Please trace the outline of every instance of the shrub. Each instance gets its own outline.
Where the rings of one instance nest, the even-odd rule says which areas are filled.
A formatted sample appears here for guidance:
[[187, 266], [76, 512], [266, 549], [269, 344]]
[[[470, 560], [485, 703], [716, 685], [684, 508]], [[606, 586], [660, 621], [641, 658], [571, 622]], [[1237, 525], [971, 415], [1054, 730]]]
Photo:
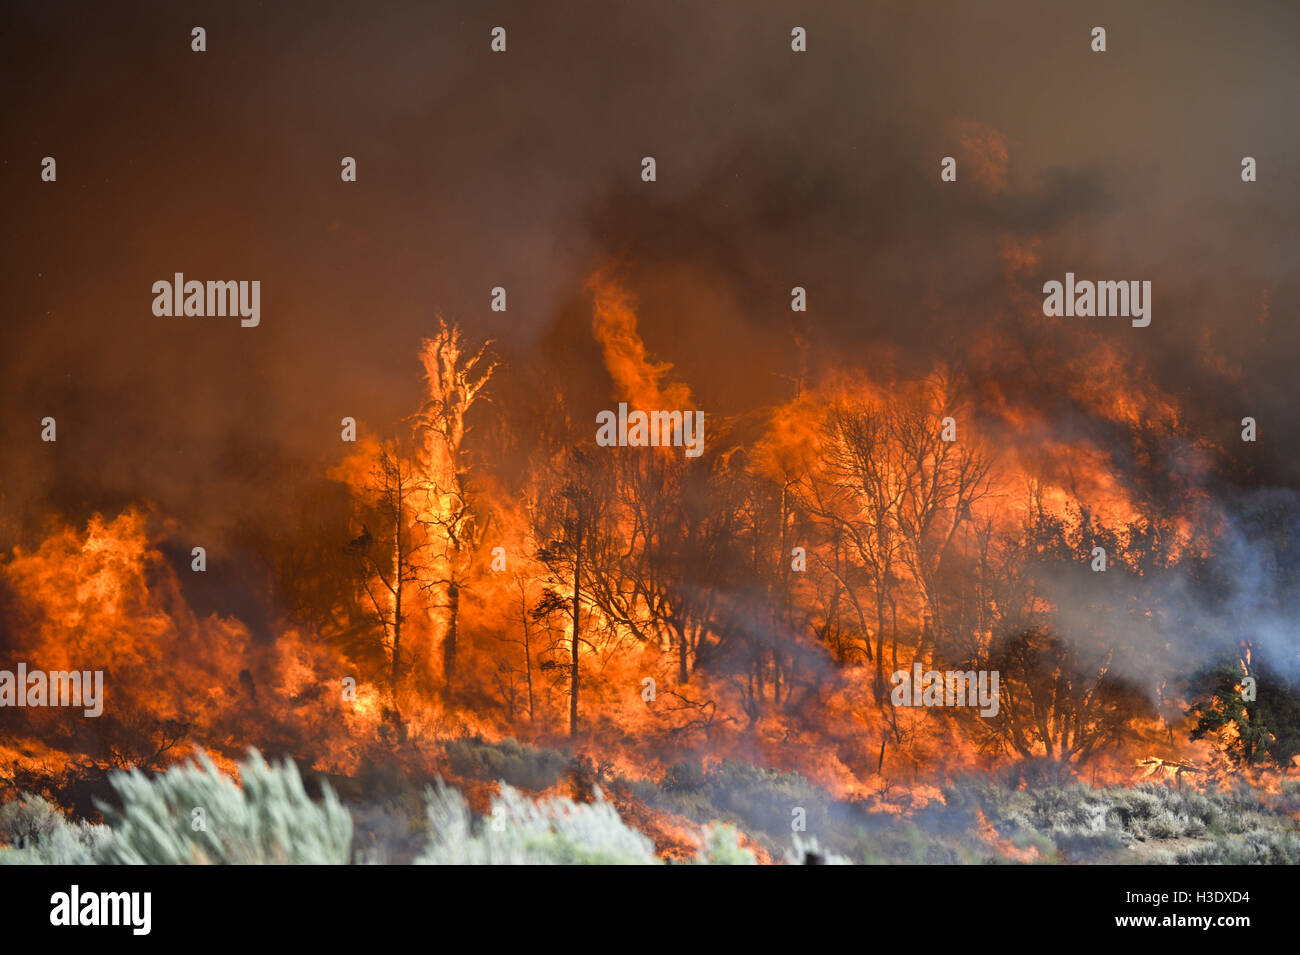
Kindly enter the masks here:
[[1300, 814], [1300, 780], [1283, 780], [1280, 787], [1279, 808], [1286, 812], [1293, 814]]
[[478, 737], [448, 742], [444, 748], [452, 771], [459, 776], [488, 781], [503, 781], [511, 786], [540, 791], [552, 786], [571, 763], [570, 758], [562, 752], [522, 744], [510, 737], [493, 744]]
[[1180, 864], [1211, 864], [1234, 865], [1263, 864], [1300, 864], [1300, 837], [1293, 832], [1273, 830], [1256, 829], [1245, 833], [1219, 838], [1208, 844], [1194, 847], [1178, 853], [1175, 860]]
[[740, 845], [738, 830], [733, 826], [726, 824], [707, 826], [702, 841], [702, 845], [696, 859], [697, 864], [720, 865], [756, 865], [757, 861], [753, 853]]
[[426, 792], [429, 833], [429, 843], [417, 862], [428, 864], [659, 864], [649, 838], [624, 824], [614, 807], [598, 793], [595, 802], [584, 805], [563, 797], [532, 801], [506, 784], [492, 801], [490, 817], [475, 823], [461, 794], [441, 782]]
[[695, 792], [700, 790], [705, 786], [706, 778], [702, 765], [697, 761], [686, 760], [675, 763], [667, 769], [661, 785], [664, 790], [670, 792]]
[[725, 761], [706, 774], [702, 790], [714, 811], [713, 817], [732, 816], [752, 828], [775, 835], [789, 832], [794, 807], [804, 809], [806, 824], [810, 830], [828, 831], [831, 797], [827, 791], [813, 784], [797, 773], [783, 773], [746, 764]]
[[70, 822], [42, 797], [24, 794], [21, 801], [0, 805], [0, 855], [0, 864], [73, 865], [95, 864], [95, 854], [113, 836], [108, 828], [80, 821]]
[[[346, 864], [349, 860], [353, 821], [326, 784], [321, 806], [308, 798], [295, 765], [288, 758], [279, 766], [269, 765], [252, 749], [241, 767], [242, 788], [215, 767], [205, 753], [197, 764], [176, 767], [150, 780], [137, 770], [114, 774], [111, 781], [124, 807], [119, 811], [101, 805], [115, 837], [103, 845], [99, 861], [114, 864]], [[194, 809], [204, 810], [201, 825]]]

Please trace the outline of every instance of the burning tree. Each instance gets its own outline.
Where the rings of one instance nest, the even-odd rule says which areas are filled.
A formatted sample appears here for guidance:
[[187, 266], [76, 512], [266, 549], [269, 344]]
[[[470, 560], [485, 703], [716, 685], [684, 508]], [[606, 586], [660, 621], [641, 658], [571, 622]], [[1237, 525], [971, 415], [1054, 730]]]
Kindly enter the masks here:
[[454, 692], [460, 629], [460, 599], [485, 527], [483, 509], [472, 481], [464, 441], [469, 429], [465, 416], [483, 396], [483, 392], [498, 364], [485, 356], [491, 342], [485, 342], [474, 354], [468, 354], [458, 326], [448, 326], [440, 316], [438, 333], [423, 342], [420, 357], [425, 370], [427, 397], [415, 418], [417, 438], [421, 441], [414, 482], [421, 499], [415, 519], [422, 527], [427, 543], [426, 564], [419, 583], [426, 593], [442, 592], [442, 600], [432, 605], [444, 611], [443, 675], [446, 692]]
[[[1201, 670], [1189, 681], [1194, 695], [1188, 712], [1197, 719], [1190, 738], [1216, 740], [1224, 757], [1231, 768], [1238, 770], [1270, 765], [1286, 768], [1300, 755], [1300, 685], [1256, 658], [1249, 666], [1245, 660], [1227, 660]], [[1245, 692], [1245, 679], [1248, 675], [1255, 681], [1254, 692]], [[1251, 660], [1252, 654], [1247, 651], [1246, 660]]]
[[822, 529], [824, 543], [816, 562], [837, 584], [832, 599], [847, 598], [864, 634], [866, 656], [875, 663], [875, 691], [879, 701], [885, 697], [885, 637], [888, 633], [891, 668], [898, 669], [900, 601], [920, 605], [926, 610], [915, 653], [923, 658], [945, 626], [945, 599], [951, 584], [950, 562], [958, 533], [972, 518], [973, 509], [991, 492], [994, 460], [973, 437], [945, 441], [940, 411], [959, 413], [960, 405], [951, 381], [939, 377], [912, 393], [887, 402], [844, 402], [829, 411], [822, 428], [823, 459], [810, 469], [801, 484], [802, 504]]
[[[834, 576], [854, 608], [862, 628], [867, 654], [875, 663], [875, 692], [878, 700], [885, 699], [884, 642], [886, 633], [890, 633], [894, 666], [897, 670], [898, 608], [896, 592], [902, 542], [898, 524], [898, 508], [903, 491], [896, 469], [891, 466], [890, 422], [884, 407], [863, 403], [846, 403], [831, 410], [823, 427], [824, 468], [810, 471], [804, 485], [804, 503], [834, 543], [835, 563], [820, 557], [819, 564]], [[864, 606], [872, 608], [872, 624], [868, 624]], [[874, 632], [874, 653], [870, 641]]]
[[575, 451], [568, 458], [570, 479], [566, 480], [556, 473], [548, 473], [533, 510], [533, 537], [540, 542], [534, 557], [546, 570], [548, 579], [540, 600], [531, 612], [533, 619], [540, 621], [557, 614], [568, 614], [570, 618], [569, 656], [567, 677], [569, 686], [569, 731], [571, 736], [577, 736], [579, 713], [581, 632], [584, 595], [592, 601], [592, 581], [601, 579], [592, 567], [608, 562], [617, 551], [612, 523], [601, 506], [608, 498], [600, 492], [609, 490], [598, 478], [602, 473], [585, 454]]
[[[975, 578], [987, 605], [980, 615], [989, 628], [989, 643], [967, 643], [959, 663], [1000, 672], [1001, 702], [996, 717], [968, 719], [970, 732], [988, 749], [1010, 752], [1028, 760], [1043, 758], [1063, 764], [1079, 764], [1129, 736], [1134, 721], [1152, 715], [1144, 688], [1133, 681], [1136, 658], [1125, 609], [1138, 604], [1131, 589], [1143, 580], [1131, 565], [1145, 559], [1141, 541], [1129, 548], [1116, 530], [1105, 526], [1084, 506], [1064, 516], [1046, 510], [1041, 485], [1031, 482], [1022, 523], [995, 535], [990, 526], [979, 530]], [[1112, 561], [1105, 575], [1090, 570], [1092, 547], [1103, 544]]]
[[[917, 654], [923, 659], [936, 639], [946, 636], [946, 608], [944, 598], [951, 589], [948, 571], [953, 545], [962, 526], [971, 519], [973, 509], [992, 491], [994, 459], [969, 426], [970, 416], [951, 379], [941, 376], [923, 383], [919, 396], [898, 406], [892, 418], [892, 439], [898, 450], [897, 466], [901, 484], [897, 507], [898, 525], [904, 545], [900, 552], [921, 594], [929, 617], [929, 626], [923, 628]], [[943, 416], [966, 422], [967, 433], [959, 439], [947, 439], [938, 423]]]
[[1097, 647], [1090, 651], [1043, 626], [1010, 634], [996, 645], [985, 666], [1000, 673], [999, 710], [994, 717], [972, 719], [988, 742], [1031, 760], [1045, 757], [1063, 764], [1082, 762], [1104, 747], [1122, 739], [1133, 720], [1144, 713], [1139, 694], [1116, 672], [1114, 647]]
[[[348, 549], [354, 554], [358, 564], [361, 587], [367, 598], [372, 618], [380, 627], [382, 641], [390, 661], [389, 683], [395, 710], [402, 669], [403, 637], [411, 591], [422, 579], [424, 553], [428, 546], [421, 528], [415, 522], [415, 493], [422, 488], [419, 474], [396, 443], [387, 441], [382, 447], [372, 472], [368, 489], [370, 493], [362, 534], [351, 542]], [[376, 529], [373, 535], [369, 528], [372, 522]]]
[[[220, 649], [228, 687], [213, 695], [186, 739], [235, 739], [249, 708], [281, 707], [285, 724], [261, 719], [257, 734], [295, 746], [328, 721], [354, 740], [469, 732], [488, 738], [527, 721], [527, 732], [544, 737], [565, 714], [572, 748], [611, 743], [622, 762], [697, 742], [725, 756], [759, 749], [857, 792], [870, 774], [882, 798], [909, 760], [918, 769], [945, 746], [966, 769], [978, 759], [977, 746], [951, 746], [961, 730], [988, 754], [1049, 761], [1061, 773], [1149, 729], [1144, 690], [1173, 682], [1176, 647], [1145, 637], [1169, 631], [1168, 620], [1153, 622], [1191, 531], [1174, 504], [1103, 483], [1100, 508], [1076, 487], [1071, 465], [1054, 469], [1011, 448], [995, 457], [954, 381], [940, 375], [915, 382], [829, 384], [817, 394], [803, 392], [767, 417], [711, 418], [707, 453], [688, 458], [675, 448], [618, 447], [587, 451], [591, 428], [571, 422], [564, 386], [525, 388], [533, 403], [483, 459], [469, 439], [473, 411], [500, 382], [486, 346], [468, 349], [459, 330], [442, 321], [420, 348], [426, 395], [401, 438], [380, 444], [367, 439], [323, 480], [293, 489], [286, 520], [297, 527], [272, 549], [285, 610], [306, 635], [254, 633], [225, 620], [193, 619], [178, 631], [221, 636], [194, 642], [198, 654]], [[143, 529], [123, 543], [93, 527], [86, 540], [72, 534], [49, 555], [6, 562], [4, 575], [25, 607], [46, 608], [31, 626], [52, 634], [45, 646], [72, 645], [89, 631], [107, 654], [120, 651], [120, 630], [168, 635], [164, 622], [186, 616], [181, 590], [195, 585], [146, 550]], [[643, 407], [691, 407], [689, 391], [648, 356], [626, 299], [598, 295], [596, 332], [617, 397]], [[1286, 700], [1239, 704], [1234, 683], [1206, 680], [1197, 735], [1222, 734], [1241, 765], [1287, 761], [1297, 750]], [[918, 662], [1001, 673], [998, 713], [984, 718], [967, 709], [909, 712], [890, 705], [888, 675]], [[159, 734], [158, 745], [127, 748], [108, 736], [115, 726], [149, 737], [115, 715], [97, 725], [96, 750], [118, 762], [162, 765], [172, 760], [176, 733]], [[480, 559], [489, 526], [514, 547], [509, 574], [489, 575]], [[150, 626], [119, 626], [115, 604], [129, 578]], [[336, 673], [372, 674], [353, 699], [325, 701]], [[654, 674], [660, 701], [636, 697], [634, 675]], [[1110, 558], [1107, 574], [1091, 573], [1088, 555], [1099, 546]], [[53, 569], [82, 582], [74, 593], [51, 584]], [[1146, 688], [1134, 660], [1161, 664]], [[1185, 607], [1175, 625], [1205, 636]], [[1013, 501], [1011, 478], [1030, 486], [1028, 501]], [[956, 441], [942, 432], [949, 414], [960, 422]], [[900, 753], [884, 775], [886, 740]], [[1124, 505], [1118, 518], [1105, 508], [1107, 493]], [[441, 678], [413, 679], [440, 662]], [[97, 567], [117, 553], [121, 567]]]
[[[528, 579], [522, 574], [517, 572], [511, 576], [519, 597], [519, 619], [521, 630], [519, 638], [505, 638], [503, 642], [518, 645], [523, 661], [522, 671], [525, 694], [526, 711], [529, 723], [534, 724], [536, 717], [536, 696], [534, 688], [533, 664], [534, 650], [537, 642], [533, 629], [533, 622], [528, 601]], [[496, 676], [498, 687], [508, 706], [508, 719], [514, 724], [518, 701], [518, 690], [517, 683], [521, 669], [505, 658], [497, 663]]]
[[708, 638], [716, 635], [715, 606], [732, 581], [733, 549], [739, 523], [736, 500], [725, 493], [736, 476], [723, 468], [716, 474], [709, 472], [709, 462], [689, 462], [669, 452], [642, 458], [623, 456], [619, 472], [620, 512], [627, 522], [627, 557], [616, 564], [617, 578], [608, 575], [601, 581], [601, 605], [614, 607], [617, 620], [641, 640], [656, 639], [676, 656], [678, 682], [685, 685]]

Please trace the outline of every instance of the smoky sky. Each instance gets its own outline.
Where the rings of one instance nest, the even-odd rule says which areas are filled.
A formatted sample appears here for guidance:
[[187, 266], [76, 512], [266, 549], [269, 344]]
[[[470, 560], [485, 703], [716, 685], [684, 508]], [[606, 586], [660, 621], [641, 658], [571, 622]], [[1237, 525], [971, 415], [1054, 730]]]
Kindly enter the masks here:
[[[1091, 343], [1111, 346], [1124, 365], [1120, 388], [1169, 392], [1185, 407], [1184, 426], [1224, 450], [1222, 468], [1240, 481], [1291, 485], [1300, 474], [1292, 390], [1296, 343], [1294, 262], [1300, 146], [1294, 121], [1300, 10], [1287, 3], [424, 3], [223, 3], [6, 4], [0, 15], [0, 197], [5, 213], [0, 372], [0, 482], [11, 521], [147, 499], [191, 525], [280, 495], [300, 464], [320, 469], [339, 458], [339, 419], [351, 414], [369, 431], [391, 431], [419, 400], [418, 345], [442, 313], [475, 340], [492, 337], [503, 362], [493, 414], [524, 421], [547, 383], [587, 387], [583, 401], [609, 399], [583, 284], [596, 268], [612, 267], [636, 298], [645, 343], [713, 414], [738, 415], [788, 398], [802, 359], [813, 378], [835, 366], [904, 377], [945, 361], [994, 378], [1010, 400], [1055, 406]], [[1041, 317], [1042, 284], [1070, 270], [1083, 278], [1152, 281], [1151, 327], [1108, 318], [1051, 324]], [[195, 280], [261, 280], [262, 322], [153, 316], [151, 284], [178, 271]], [[1244, 452], [1237, 438], [1243, 415], [1260, 420], [1260, 443]], [[939, 182], [940, 157], [958, 158], [958, 183]], [[808, 288], [809, 313], [790, 313], [792, 286]], [[40, 419], [58, 419], [58, 445], [40, 443]], [[490, 52], [491, 27], [507, 28], [508, 52]], [[57, 158], [58, 182], [40, 182], [41, 157]], [[341, 157], [357, 158], [358, 182], [340, 182]], [[1258, 160], [1258, 182], [1241, 182], [1242, 156]], [[191, 27], [207, 29], [207, 52], [190, 52]], [[1107, 28], [1108, 52], [1090, 51], [1092, 27]], [[508, 311], [489, 310], [492, 287], [508, 289]], [[641, 182], [641, 157], [656, 157], [658, 181]], [[807, 29], [807, 53], [790, 51], [792, 27]], [[1032, 266], [1008, 268], [1015, 250], [1029, 250]]]

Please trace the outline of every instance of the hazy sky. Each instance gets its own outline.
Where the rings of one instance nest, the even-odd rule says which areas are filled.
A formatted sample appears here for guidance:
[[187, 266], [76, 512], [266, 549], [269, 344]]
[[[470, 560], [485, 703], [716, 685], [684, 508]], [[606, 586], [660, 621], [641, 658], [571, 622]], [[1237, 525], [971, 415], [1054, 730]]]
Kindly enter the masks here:
[[[1117, 353], [1134, 392], [1153, 382], [1185, 403], [1189, 425], [1230, 446], [1245, 414], [1260, 418], [1259, 480], [1294, 483], [1300, 475], [1294, 402], [1300, 150], [1295, 119], [1300, 8], [1290, 3], [1112, 2], [1082, 4], [1008, 3], [314, 3], [303, 8], [226, 0], [210, 3], [6, 3], [0, 13], [0, 198], [4, 268], [0, 348], [0, 486], [8, 502], [46, 500], [73, 510], [147, 497], [187, 520], [273, 473], [277, 462], [336, 458], [341, 416], [384, 430], [413, 409], [420, 387], [416, 350], [439, 312], [500, 345], [505, 416], [546, 376], [606, 390], [582, 285], [595, 267], [616, 260], [637, 299], [646, 345], [690, 385], [706, 412], [732, 414], [788, 397], [797, 366], [796, 331], [809, 342], [813, 376], [836, 364], [892, 377], [946, 360], [999, 380], [1015, 400], [1070, 408], [1063, 376], [1084, 374], [1092, 344]], [[1087, 278], [1153, 281], [1152, 325], [1142, 330], [1115, 319], [1048, 321], [1041, 316], [1042, 283], [1071, 271]], [[180, 270], [189, 278], [262, 281], [262, 322], [153, 316], [151, 284]], [[58, 418], [57, 449], [39, 442], [39, 420]], [[808, 288], [809, 313], [791, 315], [791, 286]], [[939, 160], [958, 157], [958, 183], [939, 182]], [[359, 182], [340, 182], [340, 157], [356, 156]], [[489, 311], [489, 290], [508, 288], [508, 312]], [[1257, 158], [1259, 182], [1241, 182], [1241, 157]], [[489, 30], [507, 28], [508, 52], [491, 53]], [[658, 182], [640, 181], [640, 158], [657, 158]], [[1106, 27], [1108, 52], [1090, 51], [1091, 27]], [[40, 182], [40, 160], [56, 157], [58, 182]], [[207, 28], [207, 52], [190, 52], [190, 29]], [[808, 52], [790, 51], [792, 27], [806, 27]]]

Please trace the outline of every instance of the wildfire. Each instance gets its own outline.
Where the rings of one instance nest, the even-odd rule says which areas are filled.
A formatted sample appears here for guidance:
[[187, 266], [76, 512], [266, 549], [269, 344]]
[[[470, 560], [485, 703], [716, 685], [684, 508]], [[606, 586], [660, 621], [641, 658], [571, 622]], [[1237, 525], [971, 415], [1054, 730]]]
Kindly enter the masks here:
[[[1140, 709], [1145, 688], [1117, 685], [1115, 655], [1076, 653], [1046, 627], [1067, 588], [1048, 589], [1045, 560], [1085, 562], [1103, 541], [1118, 561], [1131, 551], [1135, 579], [1179, 560], [1206, 526], [1195, 492], [1163, 515], [1116, 460], [1116, 436], [1176, 435], [1182, 415], [1170, 396], [1128, 390], [1119, 356], [1097, 347], [1066, 374], [1071, 427], [941, 368], [918, 382], [834, 370], [754, 419], [711, 423], [709, 450], [698, 460], [621, 448], [580, 450], [585, 421], [571, 447], [555, 446], [524, 467], [504, 468], [473, 435], [495, 377], [510, 371], [443, 321], [419, 350], [426, 396], [403, 437], [364, 436], [321, 477], [346, 491], [349, 508], [336, 537], [286, 579], [315, 601], [311, 615], [286, 611], [263, 636], [229, 613], [197, 613], [187, 596], [188, 568], [165, 521], [140, 506], [51, 529], [33, 550], [16, 549], [1, 569], [16, 606], [8, 651], [49, 668], [97, 668], [107, 673], [108, 715], [70, 729], [49, 711], [5, 715], [2, 761], [62, 769], [83, 758], [104, 766], [164, 767], [198, 745], [230, 767], [249, 743], [288, 753], [318, 771], [348, 775], [387, 759], [448, 774], [438, 746], [449, 739], [515, 737], [572, 750], [592, 761], [598, 781], [658, 778], [682, 760], [747, 762], [804, 775], [839, 799], [900, 815], [944, 799], [938, 784], [948, 774], [991, 771], [1010, 760], [1049, 757], [1102, 783], [1155, 775], [1195, 786], [1206, 771], [1173, 751], [1137, 758], [1136, 750], [1178, 722]], [[616, 398], [650, 410], [696, 408], [695, 398], [640, 338], [632, 296], [604, 271], [591, 278], [592, 324]], [[1004, 704], [979, 718], [890, 705], [889, 676], [947, 659], [959, 670], [1002, 668]], [[614, 799], [672, 857], [698, 848], [698, 827], [615, 786]], [[980, 832], [999, 854], [1027, 862], [1038, 853], [1006, 843], [981, 816]], [[492, 787], [465, 780], [472, 802], [485, 806]]]

